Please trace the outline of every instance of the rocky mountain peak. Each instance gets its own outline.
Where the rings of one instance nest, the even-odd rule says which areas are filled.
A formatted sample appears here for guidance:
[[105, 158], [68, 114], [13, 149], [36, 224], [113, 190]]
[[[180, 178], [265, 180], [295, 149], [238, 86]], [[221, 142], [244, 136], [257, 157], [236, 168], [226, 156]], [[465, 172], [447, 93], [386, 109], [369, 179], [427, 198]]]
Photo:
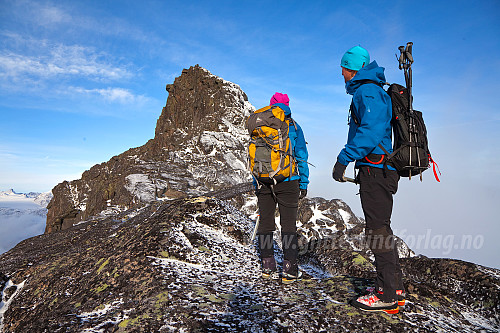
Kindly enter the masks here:
[[244, 112], [252, 108], [246, 95], [238, 85], [211, 74], [208, 70], [197, 65], [183, 70], [182, 75], [176, 78], [173, 84], [167, 84], [166, 89], [170, 95], [157, 122], [154, 141], [156, 145], [169, 150], [176, 150], [186, 139], [201, 135], [204, 131], [213, 132], [227, 132], [231, 126], [241, 127], [249, 113]]
[[113, 157], [107, 162], [94, 166], [83, 174], [81, 179], [58, 184], [52, 191], [55, 196], [48, 206], [46, 233], [65, 229], [78, 222], [93, 216], [103, 215], [126, 210], [132, 207], [159, 199], [176, 198], [188, 195], [197, 195], [248, 181], [250, 176], [246, 170], [246, 143], [248, 139], [244, 127], [245, 120], [254, 108], [248, 101], [247, 96], [238, 85], [224, 80], [212, 74], [207, 70], [197, 65], [183, 70], [182, 75], [176, 78], [173, 84], [167, 85], [168, 96], [166, 104], [157, 122], [155, 137], [142, 146]]

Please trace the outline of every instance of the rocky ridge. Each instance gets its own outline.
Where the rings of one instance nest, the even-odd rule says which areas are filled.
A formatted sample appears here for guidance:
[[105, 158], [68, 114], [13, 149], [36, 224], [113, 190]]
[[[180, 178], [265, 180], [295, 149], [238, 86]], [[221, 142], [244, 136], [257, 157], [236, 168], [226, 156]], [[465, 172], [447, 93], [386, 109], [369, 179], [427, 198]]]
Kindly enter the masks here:
[[[498, 317], [499, 304], [500, 272], [462, 261], [416, 257], [401, 259], [408, 293], [406, 307], [397, 315], [372, 314], [359, 311], [348, 304], [350, 299], [373, 284], [374, 267], [363, 252], [344, 245], [338, 247], [326, 242], [301, 250], [300, 266], [305, 272], [305, 278], [296, 284], [284, 286], [275, 281], [263, 280], [260, 276], [260, 266], [255, 243], [248, 243], [253, 224], [251, 219], [227, 201], [213, 196], [205, 196], [154, 202], [140, 209], [127, 211], [113, 216], [83, 222], [62, 232], [41, 235], [24, 241], [0, 257], [2, 301], [0, 308], [0, 331], [7, 332], [308, 332], [360, 332], [369, 329], [374, 332], [406, 331], [411, 332], [496, 332], [500, 328]], [[276, 244], [278, 262], [283, 255]]]

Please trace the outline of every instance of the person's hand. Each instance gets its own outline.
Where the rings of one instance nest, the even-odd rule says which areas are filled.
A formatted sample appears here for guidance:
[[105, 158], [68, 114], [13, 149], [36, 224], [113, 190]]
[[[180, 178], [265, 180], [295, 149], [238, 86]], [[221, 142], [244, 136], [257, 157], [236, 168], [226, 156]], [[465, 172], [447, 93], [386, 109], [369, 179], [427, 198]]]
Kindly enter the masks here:
[[299, 197], [299, 201], [300, 200], [306, 197], [307, 195], [307, 189], [300, 189]]
[[339, 182], [346, 182], [346, 180], [344, 177], [345, 171], [347, 166], [346, 166], [342, 164], [337, 161], [334, 166], [332, 171], [332, 175], [333, 179]]
[[260, 193], [260, 188], [256, 186], [254, 190], [255, 197], [256, 195], [258, 197]]

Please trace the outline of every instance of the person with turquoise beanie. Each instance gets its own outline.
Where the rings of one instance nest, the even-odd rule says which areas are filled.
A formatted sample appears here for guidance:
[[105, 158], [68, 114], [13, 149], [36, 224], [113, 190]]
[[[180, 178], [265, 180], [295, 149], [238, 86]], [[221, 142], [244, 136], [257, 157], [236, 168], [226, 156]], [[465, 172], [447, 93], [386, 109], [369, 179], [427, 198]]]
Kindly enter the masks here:
[[347, 93], [353, 96], [350, 108], [349, 127], [347, 143], [338, 155], [331, 175], [337, 182], [346, 182], [345, 171], [350, 162], [354, 162], [357, 173], [356, 181], [359, 185], [359, 192], [366, 223], [365, 234], [367, 246], [372, 250], [375, 258], [375, 265], [377, 273], [375, 287], [366, 295], [361, 296], [351, 302], [353, 306], [365, 311], [383, 311], [391, 314], [398, 313], [400, 305], [404, 305], [404, 291], [398, 253], [391, 225], [391, 219], [393, 204], [393, 196], [398, 188], [399, 176], [395, 168], [385, 161], [385, 152], [392, 153], [392, 106], [391, 99], [382, 87], [386, 82], [383, 67], [379, 67], [375, 60], [371, 62], [369, 52], [360, 46], [354, 46], [345, 53], [341, 60], [341, 67]]

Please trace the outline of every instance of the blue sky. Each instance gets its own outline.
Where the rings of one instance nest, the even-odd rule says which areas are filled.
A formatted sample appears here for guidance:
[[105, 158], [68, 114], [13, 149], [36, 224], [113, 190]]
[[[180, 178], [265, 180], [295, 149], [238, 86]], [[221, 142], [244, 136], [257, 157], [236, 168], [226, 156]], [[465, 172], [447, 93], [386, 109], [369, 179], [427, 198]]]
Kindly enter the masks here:
[[[428, 130], [431, 150], [442, 171], [442, 183], [434, 182], [431, 170], [424, 173], [424, 181], [402, 179], [395, 201], [392, 229], [411, 238], [425, 237], [429, 242], [415, 245], [417, 252], [430, 256], [458, 258], [500, 268], [498, 233], [500, 225], [496, 207], [500, 201], [500, 114], [498, 103], [500, 56], [500, 1], [422, 1], [418, 2], [326, 1], [18, 1], [0, 0], [0, 189], [14, 188], [17, 192], [48, 191], [60, 181], [78, 179], [83, 171], [132, 147], [140, 146], [153, 137], [155, 125], [167, 98], [165, 87], [185, 68], [198, 64], [219, 76], [240, 85], [255, 107], [265, 106], [275, 91], [290, 95], [293, 115], [304, 129], [310, 153], [310, 162], [317, 166], [311, 170], [310, 195], [344, 199], [358, 215], [363, 216], [355, 185], [333, 183], [330, 170], [347, 137], [347, 113], [350, 97], [346, 94], [339, 64], [342, 54], [355, 44], [367, 48], [372, 59], [385, 68], [387, 81], [403, 83], [404, 79], [396, 60], [397, 47], [411, 40], [414, 44], [413, 87], [415, 108], [423, 111]], [[476, 239], [476, 248], [463, 248], [460, 239]]]

